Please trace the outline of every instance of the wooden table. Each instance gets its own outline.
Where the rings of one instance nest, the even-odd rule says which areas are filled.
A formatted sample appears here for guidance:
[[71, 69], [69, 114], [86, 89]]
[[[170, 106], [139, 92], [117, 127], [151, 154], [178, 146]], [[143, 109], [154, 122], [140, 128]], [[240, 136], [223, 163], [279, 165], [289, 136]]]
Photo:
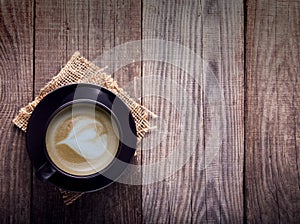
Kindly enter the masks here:
[[[294, 223], [300, 223], [300, 116], [300, 0], [201, 0], [197, 1], [145, 0], [88, 0], [84, 1], [64, 0], [0, 0], [0, 72], [1, 76], [0, 155], [0, 223], [190, 223]], [[33, 99], [41, 87], [55, 75], [77, 49], [90, 60], [114, 47], [129, 41], [151, 38], [162, 39], [183, 45], [198, 55], [212, 67], [224, 96], [226, 128], [219, 153], [205, 169], [197, 169], [201, 152], [205, 152], [205, 141], [212, 133], [204, 127], [210, 122], [206, 115], [208, 106], [201, 101], [202, 91], [195, 82], [201, 75], [191, 78], [181, 70], [169, 64], [156, 61], [139, 63], [134, 63], [126, 69], [119, 70], [114, 76], [121, 86], [131, 81], [136, 77], [154, 73], [164, 78], [170, 78], [189, 90], [197, 105], [204, 108], [202, 120], [194, 122], [187, 133], [195, 133], [200, 128], [202, 134], [199, 139], [196, 152], [180, 170], [162, 181], [146, 185], [129, 185], [117, 183], [101, 191], [85, 195], [68, 207], [64, 205], [58, 191], [51, 184], [43, 183], [36, 179], [26, 151], [24, 133], [14, 127], [11, 121], [21, 106]], [[142, 103], [164, 119], [169, 132], [175, 134], [168, 136], [164, 144], [158, 144], [149, 151], [142, 153], [143, 144], [139, 146], [138, 164], [151, 164], [167, 154], [176, 145], [176, 118], [171, 105], [156, 97], [145, 97]], [[196, 58], [182, 58], [192, 67]], [[184, 101], [184, 95], [176, 94], [170, 96]], [[151, 85], [143, 87], [145, 91], [151, 92]], [[161, 167], [160, 173], [167, 172], [168, 167]], [[190, 135], [186, 135], [186, 144], [192, 140]], [[184, 110], [194, 111], [188, 107]], [[159, 52], [165, 49], [154, 49]]]

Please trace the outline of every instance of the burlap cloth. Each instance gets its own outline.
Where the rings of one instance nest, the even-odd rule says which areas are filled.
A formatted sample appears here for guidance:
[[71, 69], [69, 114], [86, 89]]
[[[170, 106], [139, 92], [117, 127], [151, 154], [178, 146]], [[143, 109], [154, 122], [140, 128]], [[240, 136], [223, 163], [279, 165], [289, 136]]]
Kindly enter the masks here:
[[[22, 130], [26, 132], [28, 122], [32, 112], [40, 101], [49, 93], [59, 87], [70, 84], [75, 83], [86, 83], [95, 84], [107, 88], [121, 98], [127, 105], [130, 108], [136, 124], [138, 141], [142, 139], [145, 134], [150, 129], [149, 116], [155, 116], [153, 113], [130, 98], [130, 96], [121, 88], [117, 84], [110, 75], [106, 74], [103, 69], [100, 68], [80, 55], [79, 51], [74, 53], [74, 54], [68, 62], [55, 77], [42, 88], [39, 94], [35, 99], [27, 105], [21, 108], [17, 116], [13, 119], [13, 123]], [[82, 193], [69, 192], [64, 190], [60, 189], [65, 204], [70, 204], [82, 195]]]

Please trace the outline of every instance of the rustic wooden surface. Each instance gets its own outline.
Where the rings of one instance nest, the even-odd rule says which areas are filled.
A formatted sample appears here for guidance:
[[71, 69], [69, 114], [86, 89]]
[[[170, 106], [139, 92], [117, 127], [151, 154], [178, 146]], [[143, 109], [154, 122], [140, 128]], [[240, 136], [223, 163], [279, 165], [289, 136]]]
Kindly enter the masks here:
[[[300, 223], [300, 177], [298, 156], [300, 152], [300, 86], [299, 82], [300, 64], [300, 2], [296, 0], [285, 1], [277, 0], [217, 1], [205, 0], [194, 1], [124, 0], [53, 1], [39, 0], [0, 0], [0, 44], [1, 104], [0, 125], [0, 223], [201, 223]], [[163, 80], [171, 79], [184, 88], [196, 102], [200, 114], [183, 121], [192, 126], [186, 130], [180, 130], [178, 115], [173, 106], [161, 98], [147, 95], [166, 95], [183, 103], [185, 97], [180, 91], [157, 88], [157, 82], [146, 86], [138, 79], [143, 97], [142, 103], [164, 119], [168, 129], [165, 141], [159, 145], [155, 140], [140, 144], [136, 164], [151, 164], [168, 155], [174, 147], [192, 147], [191, 142], [199, 137], [196, 152], [182, 169], [162, 181], [147, 185], [129, 185], [116, 183], [101, 191], [85, 195], [69, 206], [64, 205], [57, 189], [36, 179], [26, 152], [24, 134], [10, 123], [20, 106], [31, 100], [41, 87], [55, 75], [76, 49], [90, 60], [117, 45], [142, 38], [158, 38], [184, 45], [200, 56], [209, 64], [216, 76], [224, 95], [226, 128], [223, 134], [223, 141], [219, 153], [210, 161], [207, 148], [211, 133], [209, 127], [212, 119], [213, 105], [206, 103], [201, 86], [203, 80], [201, 74], [191, 78], [182, 70], [166, 63], [154, 62], [135, 63], [115, 73], [114, 78], [123, 86], [137, 78], [158, 75]], [[187, 66], [197, 64], [196, 58], [180, 58]], [[169, 165], [160, 167], [159, 173], [167, 173], [175, 164], [171, 161]], [[166, 52], [166, 48], [153, 48], [154, 52]], [[199, 169], [202, 158], [206, 164], [206, 169]], [[187, 113], [194, 111], [187, 107], [182, 109]], [[181, 136], [186, 142], [178, 142]], [[140, 177], [147, 179], [146, 173]], [[158, 135], [155, 130], [150, 134]], [[138, 57], [144, 57], [140, 51]], [[145, 150], [150, 145], [152, 150]]]
[[[33, 19], [32, 2], [28, 1], [21, 2], [17, 1], [13, 3], [9, 1], [1, 2], [0, 22], [1, 36], [1, 63], [0, 67], [1, 75], [1, 111], [0, 120], [1, 124], [0, 135], [1, 140], [0, 147], [0, 162], [0, 219], [2, 223], [15, 223], [21, 220], [30, 220], [31, 190], [31, 166], [26, 151], [24, 133], [14, 128], [11, 121], [15, 114], [18, 110], [19, 104], [23, 104], [32, 99], [33, 91], [33, 65], [32, 61], [33, 55]], [[17, 93], [22, 91], [22, 95]]]
[[285, 223], [300, 222], [300, 212], [299, 151], [300, 129], [299, 125], [300, 103], [300, 85], [299, 81], [300, 71], [300, 1], [276, 1], [272, 4], [267, 1], [249, 1], [248, 6], [247, 43], [246, 52], [247, 88], [246, 145], [246, 189], [247, 217], [250, 223]]

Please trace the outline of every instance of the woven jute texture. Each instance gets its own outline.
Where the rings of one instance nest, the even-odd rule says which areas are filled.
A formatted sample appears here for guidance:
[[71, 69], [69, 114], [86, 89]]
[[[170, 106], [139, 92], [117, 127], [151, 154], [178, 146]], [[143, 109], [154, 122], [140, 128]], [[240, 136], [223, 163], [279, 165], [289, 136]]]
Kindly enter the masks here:
[[[138, 142], [142, 139], [146, 132], [150, 131], [150, 124], [148, 118], [156, 115], [130, 98], [130, 96], [121, 88], [117, 84], [110, 75], [106, 74], [103, 69], [101, 69], [97, 66], [80, 55], [80, 52], [75, 52], [68, 62], [55, 77], [42, 88], [38, 96], [31, 102], [27, 105], [21, 108], [17, 116], [13, 119], [13, 123], [22, 130], [26, 132], [28, 122], [31, 114], [37, 105], [47, 94], [61, 86], [76, 83], [88, 83], [98, 85], [108, 89], [114, 93], [124, 101], [130, 109], [136, 123]], [[82, 193], [78, 193], [70, 192], [60, 189], [64, 203], [69, 205], [82, 195]]]

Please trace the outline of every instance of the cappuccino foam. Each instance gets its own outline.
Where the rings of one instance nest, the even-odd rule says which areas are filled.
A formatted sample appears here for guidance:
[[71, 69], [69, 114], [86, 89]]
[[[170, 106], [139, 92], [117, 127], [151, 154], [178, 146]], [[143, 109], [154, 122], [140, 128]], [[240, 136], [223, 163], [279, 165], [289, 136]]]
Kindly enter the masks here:
[[97, 106], [89, 103], [76, 103], [65, 108], [56, 114], [49, 123], [46, 134], [46, 147], [49, 157], [56, 166], [65, 172], [74, 175], [82, 176], [94, 174], [104, 169], [110, 164], [117, 154], [119, 143], [119, 135], [116, 123], [109, 113]]

